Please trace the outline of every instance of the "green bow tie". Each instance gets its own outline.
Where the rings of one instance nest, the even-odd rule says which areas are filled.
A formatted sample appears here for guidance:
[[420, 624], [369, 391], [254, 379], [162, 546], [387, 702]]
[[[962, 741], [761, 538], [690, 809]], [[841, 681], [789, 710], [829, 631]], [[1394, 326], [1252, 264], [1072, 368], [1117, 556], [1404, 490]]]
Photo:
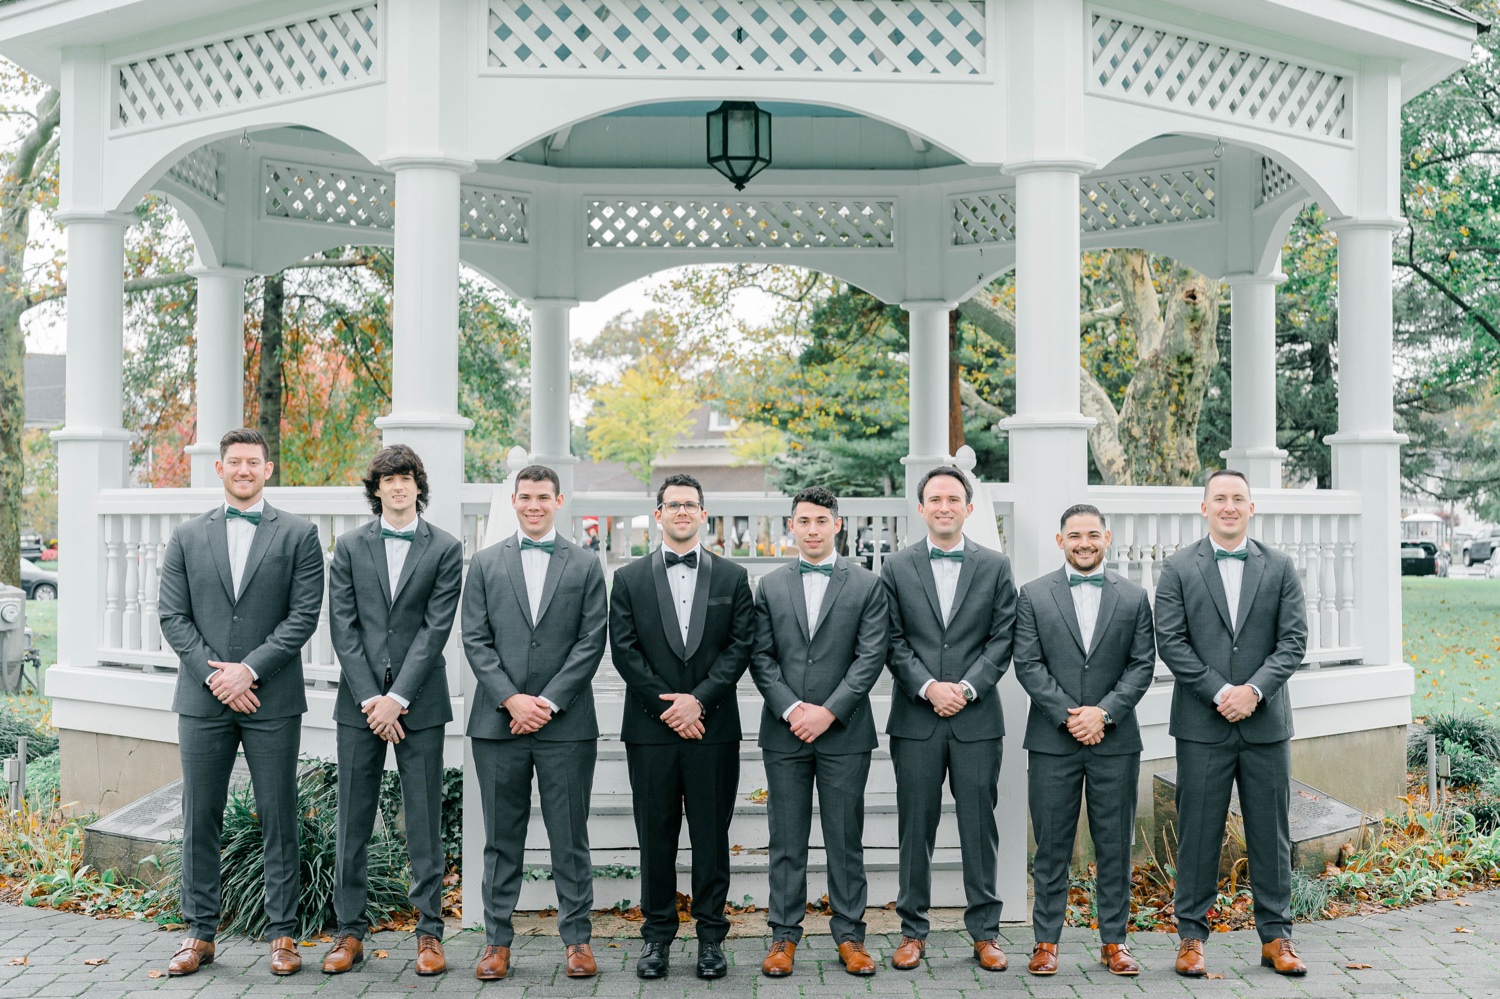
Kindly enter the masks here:
[[1089, 575], [1070, 574], [1068, 580], [1070, 588], [1082, 585], [1093, 585], [1102, 588], [1105, 582], [1105, 575], [1101, 574]]
[[1234, 551], [1229, 551], [1215, 548], [1215, 558], [1216, 562], [1228, 559], [1234, 559], [1243, 562], [1247, 560], [1248, 554], [1248, 548], [1244, 548]]
[[262, 512], [247, 512], [230, 506], [226, 508], [226, 519], [243, 519], [254, 525], [258, 525], [262, 518]]
[[523, 538], [521, 542], [521, 549], [524, 551], [530, 549], [535, 549], [540, 550], [550, 555], [553, 553], [555, 546], [555, 539], [543, 542], [534, 540], [530, 538]]
[[947, 559], [951, 559], [962, 562], [964, 558], [964, 551], [962, 548], [949, 551], [945, 551], [939, 548], [933, 547], [929, 547], [929, 560]]
[[799, 561], [799, 574], [804, 575], [811, 573], [819, 573], [831, 577], [833, 570], [833, 563], [819, 564], [813, 564], [806, 561]]
[[415, 529], [404, 531], [399, 531], [386, 528], [381, 528], [381, 540], [391, 540], [412, 541], [415, 536]]

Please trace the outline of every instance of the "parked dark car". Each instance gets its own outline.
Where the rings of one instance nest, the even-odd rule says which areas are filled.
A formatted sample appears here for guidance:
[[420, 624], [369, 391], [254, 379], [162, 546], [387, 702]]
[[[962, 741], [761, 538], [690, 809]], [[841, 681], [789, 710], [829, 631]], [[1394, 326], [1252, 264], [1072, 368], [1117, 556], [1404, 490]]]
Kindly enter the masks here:
[[1473, 538], [1464, 546], [1463, 557], [1465, 566], [1471, 566], [1477, 563], [1489, 561], [1497, 549], [1500, 549], [1500, 531], [1491, 531]]
[[877, 547], [882, 560], [893, 551], [888, 530], [882, 525], [868, 525], [856, 531], [855, 556], [866, 568], [872, 568]]
[[21, 562], [21, 586], [27, 600], [51, 601], [59, 598], [58, 577], [56, 573], [42, 569], [23, 558]]
[[20, 539], [20, 553], [22, 558], [31, 562], [35, 562], [41, 559], [44, 550], [43, 539], [39, 534], [21, 534]]
[[1439, 549], [1435, 542], [1408, 540], [1401, 542], [1401, 571], [1403, 576], [1423, 576], [1427, 575], [1443, 577], [1448, 576], [1449, 560], [1447, 554]]

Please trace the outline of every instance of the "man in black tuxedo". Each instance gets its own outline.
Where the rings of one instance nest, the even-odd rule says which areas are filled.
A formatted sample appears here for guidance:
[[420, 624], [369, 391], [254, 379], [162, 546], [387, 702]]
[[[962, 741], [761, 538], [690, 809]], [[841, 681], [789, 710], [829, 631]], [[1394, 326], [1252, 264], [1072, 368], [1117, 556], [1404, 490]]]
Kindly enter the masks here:
[[182, 912], [190, 934], [168, 964], [168, 975], [188, 975], [214, 960], [216, 931], [221, 915], [220, 848], [229, 781], [237, 752], [242, 746], [251, 775], [264, 844], [265, 899], [272, 974], [290, 975], [302, 967], [296, 941], [300, 870], [297, 764], [303, 715], [307, 708], [300, 651], [317, 626], [323, 599], [324, 558], [316, 527], [305, 519], [273, 508], [262, 495], [273, 468], [263, 436], [245, 427], [223, 435], [216, 469], [224, 485], [224, 502], [175, 528], [167, 548], [161, 575], [159, 609], [162, 634], [180, 660], [172, 709], [179, 715], [179, 744], [183, 774]]
[[1029, 751], [1029, 806], [1036, 844], [1033, 919], [1036, 944], [1027, 969], [1034, 975], [1052, 975], [1058, 971], [1058, 945], [1066, 912], [1069, 870], [1086, 782], [1089, 825], [1097, 862], [1096, 894], [1102, 962], [1112, 974], [1134, 976], [1141, 970], [1125, 946], [1131, 895], [1131, 854], [1142, 743], [1134, 710], [1153, 680], [1155, 650], [1151, 608], [1144, 589], [1104, 567], [1111, 538], [1102, 513], [1091, 505], [1076, 505], [1063, 513], [1057, 540], [1066, 565], [1020, 587], [1013, 658], [1018, 679], [1031, 700], [1024, 746]]
[[604, 574], [597, 556], [560, 536], [553, 525], [564, 500], [555, 470], [532, 464], [517, 472], [512, 503], [521, 527], [515, 535], [478, 552], [472, 561], [463, 597], [463, 639], [466, 656], [478, 682], [468, 727], [480, 788], [486, 835], [483, 883], [486, 946], [474, 973], [479, 980], [505, 979], [511, 967], [512, 918], [521, 887], [526, 836], [531, 810], [531, 781], [535, 772], [551, 855], [551, 871], [558, 902], [558, 931], [565, 947], [564, 966], [566, 977], [581, 978], [598, 974], [591, 946], [592, 870], [587, 826], [599, 736], [592, 684], [605, 648], [607, 608]]
[[1286, 685], [1304, 659], [1307, 639], [1305, 603], [1296, 567], [1287, 555], [1248, 538], [1247, 529], [1254, 512], [1248, 481], [1236, 470], [1219, 470], [1208, 478], [1201, 507], [1209, 536], [1165, 559], [1157, 587], [1155, 610], [1158, 652], [1175, 677], [1169, 728], [1177, 750], [1178, 857], [1175, 902], [1181, 941], [1175, 971], [1188, 978], [1205, 976], [1204, 942], [1208, 934], [1207, 912], [1217, 898], [1220, 859], [1231, 790], [1237, 784], [1244, 822], [1257, 930], [1262, 942], [1262, 964], [1285, 976], [1307, 973], [1292, 943], [1289, 789], [1292, 710]]
[[676, 856], [682, 817], [686, 815], [692, 851], [692, 909], [699, 941], [697, 973], [702, 978], [722, 978], [729, 968], [721, 946], [729, 926], [724, 911], [730, 881], [728, 829], [737, 794], [741, 729], [735, 685], [748, 666], [755, 625], [753, 600], [745, 568], [709, 554], [699, 542], [700, 529], [707, 519], [701, 485], [691, 475], [669, 475], [658, 490], [655, 516], [663, 529], [663, 545], [648, 556], [621, 567], [613, 578], [609, 624], [613, 664], [627, 685], [622, 725], [640, 850], [644, 949], [636, 967], [640, 978], [662, 978], [668, 973], [669, 947], [678, 930]]
[[429, 483], [419, 456], [406, 444], [383, 447], [370, 462], [362, 484], [376, 519], [339, 537], [330, 568], [329, 597], [330, 636], [340, 663], [341, 681], [335, 705], [339, 808], [334, 901], [339, 937], [321, 965], [324, 974], [344, 973], [363, 960], [363, 938], [369, 929], [367, 855], [389, 745], [394, 747], [403, 796], [405, 830], [412, 875], [409, 898], [418, 912], [416, 973], [431, 976], [446, 970], [441, 903], [445, 858], [441, 836], [444, 730], [452, 715], [443, 651], [457, 610], [462, 574], [462, 542], [418, 516], [428, 505]]
[[1010, 664], [1016, 595], [1009, 559], [964, 537], [962, 524], [973, 513], [971, 484], [959, 468], [940, 465], [920, 479], [918, 512], [927, 526], [926, 538], [892, 555], [881, 569], [889, 603], [891, 640], [888, 663], [895, 680], [887, 729], [897, 782], [900, 874], [897, 910], [902, 922], [902, 939], [891, 960], [896, 970], [914, 970], [921, 962], [928, 932], [932, 858], [941, 812], [941, 788], [946, 777], [955, 799], [966, 899], [965, 922], [979, 966], [989, 971], [1004, 971], [1008, 960], [996, 941], [1002, 904], [998, 896], [998, 832], [996, 814], [1004, 722], [997, 684]]
[[889, 641], [886, 592], [875, 574], [836, 555], [834, 543], [842, 527], [835, 495], [818, 486], [799, 492], [792, 502], [791, 530], [800, 556], [797, 562], [768, 574], [759, 584], [756, 606], [756, 640], [750, 671], [766, 702], [758, 730], [769, 790], [771, 948], [761, 968], [769, 978], [790, 975], [807, 904], [807, 870], [813, 791], [816, 782], [826, 856], [832, 931], [841, 964], [850, 975], [873, 976], [877, 965], [864, 947], [867, 883], [863, 857], [864, 796], [876, 734], [868, 695], [884, 666]]

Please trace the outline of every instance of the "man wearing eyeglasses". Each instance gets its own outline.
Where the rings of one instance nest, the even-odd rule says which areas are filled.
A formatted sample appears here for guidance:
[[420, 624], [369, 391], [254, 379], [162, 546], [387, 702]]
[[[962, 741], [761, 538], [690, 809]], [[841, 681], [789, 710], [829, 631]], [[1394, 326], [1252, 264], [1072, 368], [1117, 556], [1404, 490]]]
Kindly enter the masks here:
[[699, 945], [696, 971], [700, 978], [723, 978], [729, 968], [721, 946], [729, 927], [724, 912], [730, 881], [728, 829], [737, 794], [741, 729], [735, 685], [748, 666], [754, 631], [754, 607], [746, 569], [707, 552], [698, 540], [706, 516], [701, 485], [692, 475], [669, 475], [658, 490], [655, 517], [663, 532], [662, 547], [616, 571], [610, 602], [609, 627], [613, 664], [627, 685], [621, 734], [625, 746], [640, 853], [644, 948], [636, 968], [639, 977], [653, 979], [668, 975], [670, 946], [678, 931], [676, 857], [682, 819], [685, 812], [692, 852], [692, 909]]

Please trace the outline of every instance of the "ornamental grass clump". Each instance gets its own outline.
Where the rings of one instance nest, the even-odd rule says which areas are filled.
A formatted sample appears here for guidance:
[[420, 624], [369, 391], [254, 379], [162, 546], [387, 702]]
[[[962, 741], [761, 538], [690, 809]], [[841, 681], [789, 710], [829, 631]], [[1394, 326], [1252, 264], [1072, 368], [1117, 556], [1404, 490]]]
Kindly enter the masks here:
[[1500, 722], [1493, 718], [1464, 712], [1455, 712], [1429, 715], [1423, 730], [1413, 731], [1407, 741], [1407, 764], [1409, 769], [1421, 769], [1427, 767], [1427, 734], [1434, 735], [1440, 752], [1448, 752], [1444, 744], [1451, 742], [1494, 763], [1500, 762]]

